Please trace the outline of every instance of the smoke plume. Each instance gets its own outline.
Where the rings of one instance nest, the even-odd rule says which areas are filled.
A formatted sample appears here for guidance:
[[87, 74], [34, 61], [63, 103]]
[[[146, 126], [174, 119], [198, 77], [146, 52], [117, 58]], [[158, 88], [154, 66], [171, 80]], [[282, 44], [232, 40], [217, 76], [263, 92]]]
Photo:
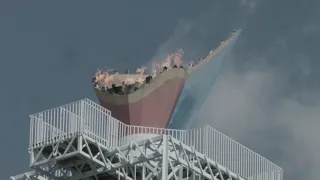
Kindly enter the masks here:
[[318, 71], [319, 63], [315, 60], [318, 54], [314, 49], [304, 47], [316, 47], [315, 39], [307, 36], [312, 32], [314, 38], [315, 29], [320, 27], [318, 23], [313, 22], [309, 25], [300, 24], [296, 21], [287, 29], [279, 29], [271, 24], [273, 31], [268, 33], [263, 24], [268, 21], [264, 19], [257, 21], [253, 18], [251, 22], [247, 15], [255, 12], [251, 11], [259, 6], [248, 3], [253, 1], [241, 1], [242, 5], [247, 2], [250, 9], [248, 14], [233, 9], [227, 11], [230, 12], [234, 11], [233, 18], [224, 17], [223, 22], [216, 17], [224, 13], [215, 8], [215, 12], [205, 13], [200, 17], [191, 21], [181, 21], [172, 35], [158, 50], [156, 56], [166, 56], [168, 50], [179, 47], [184, 49], [185, 56], [195, 58], [207, 52], [214, 46], [214, 42], [219, 42], [221, 37], [227, 37], [221, 32], [229, 33], [239, 25], [244, 30], [226, 64], [213, 88], [211, 93], [201, 110], [199, 118], [199, 125], [207, 124], [231, 137], [275, 163], [284, 169], [284, 180], [299, 179], [318, 179], [318, 170], [320, 166], [320, 145], [318, 128], [320, 127], [320, 110], [319, 75]]
[[[284, 169], [284, 180], [297, 179], [317, 179], [318, 166], [320, 168], [320, 157], [317, 153], [320, 152], [320, 145], [318, 127], [320, 127], [320, 94], [316, 92], [308, 90], [296, 90], [290, 85], [287, 72], [292, 71], [290, 66], [277, 67], [257, 66], [253, 65], [243, 72], [239, 73], [232, 64], [236, 64], [236, 61], [241, 61], [241, 53], [235, 53], [229, 60], [231, 61], [229, 66], [227, 66], [214, 86], [211, 94], [201, 111], [200, 124], [207, 124], [219, 130], [274, 162]], [[301, 68], [310, 70], [308, 63], [304, 63]]]

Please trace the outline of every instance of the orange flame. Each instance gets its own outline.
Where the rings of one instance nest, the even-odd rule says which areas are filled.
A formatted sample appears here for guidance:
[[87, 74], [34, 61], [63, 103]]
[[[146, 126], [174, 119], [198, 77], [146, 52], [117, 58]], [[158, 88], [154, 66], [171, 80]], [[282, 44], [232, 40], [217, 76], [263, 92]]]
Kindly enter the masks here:
[[139, 67], [141, 68], [137, 68], [136, 73], [142, 75], [144, 74], [146, 67], [144, 66]]
[[[158, 72], [162, 71], [162, 68], [166, 67], [169, 69], [173, 68], [170, 66], [173, 64], [176, 66], [180, 67], [183, 63], [183, 61], [182, 61], [184, 53], [182, 49], [177, 49], [174, 53], [170, 54], [169, 53], [165, 59], [163, 59], [159, 64], [155, 61], [152, 62], [152, 75], [157, 76]], [[101, 70], [98, 70], [95, 74], [94, 79], [94, 83], [99, 83], [107, 85], [116, 82], [118, 82], [117, 73], [113, 74], [108, 74], [113, 70], [111, 69], [105, 69]], [[143, 83], [145, 79], [145, 73], [146, 67], [144, 66], [139, 67], [141, 68], [137, 68], [136, 72], [139, 76], [133, 75], [128, 75], [124, 80], [122, 84], [122, 85], [129, 84], [139, 83]], [[214, 50], [210, 50], [209, 54], [195, 63], [195, 62], [191, 61], [189, 64], [185, 64], [191, 67], [195, 65], [200, 61], [212, 55], [213, 51]], [[221, 45], [225, 43], [225, 41], [221, 39]], [[232, 35], [234, 35], [236, 31], [233, 31]]]
[[153, 73], [152, 71], [153, 75], [156, 75], [157, 72], [159, 72], [161, 65], [160, 64], [155, 62], [156, 61], [153, 61], [152, 65]]
[[182, 63], [183, 52], [182, 49], [180, 49], [175, 53], [174, 54], [174, 64], [179, 67]]
[[[156, 61], [153, 61], [152, 66], [152, 74], [155, 75], [162, 70], [163, 67], [168, 67], [166, 68], [171, 69], [172, 64], [176, 65], [177, 66], [181, 66], [182, 62], [182, 58], [184, 53], [181, 49], [178, 49], [177, 51], [171, 54], [168, 54], [166, 58], [159, 63], [156, 63]], [[98, 70], [95, 75], [95, 81], [96, 83], [100, 83], [106, 85], [114, 83], [116, 76], [117, 72], [115, 75], [107, 73], [111, 71], [111, 69], [106, 69], [104, 70]], [[143, 74], [144, 76], [145, 72], [146, 67], [144, 66], [139, 67], [141, 68], [137, 68], [136, 73], [140, 75], [141, 75], [141, 77], [137, 77], [135, 78], [128, 76], [124, 81], [122, 85], [128, 84], [139, 83], [143, 83], [144, 79]]]
[[103, 72], [99, 71], [95, 74], [95, 83], [100, 83], [104, 85], [105, 85], [113, 83], [114, 78], [111, 74], [111, 77], [107, 72]]
[[161, 67], [164, 68], [162, 67], [167, 67], [169, 70], [171, 67], [172, 54], [170, 55], [168, 55], [166, 59], [162, 62]]

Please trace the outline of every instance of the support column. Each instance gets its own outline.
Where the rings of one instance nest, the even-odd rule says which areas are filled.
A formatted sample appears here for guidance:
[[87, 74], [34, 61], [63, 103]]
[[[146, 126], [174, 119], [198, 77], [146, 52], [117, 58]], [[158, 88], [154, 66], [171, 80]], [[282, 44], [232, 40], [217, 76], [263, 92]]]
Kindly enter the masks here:
[[168, 163], [169, 165], [168, 160], [168, 143], [169, 145], [168, 140], [168, 135], [163, 135], [163, 145], [162, 160], [162, 174], [161, 179], [164, 180], [168, 180]]

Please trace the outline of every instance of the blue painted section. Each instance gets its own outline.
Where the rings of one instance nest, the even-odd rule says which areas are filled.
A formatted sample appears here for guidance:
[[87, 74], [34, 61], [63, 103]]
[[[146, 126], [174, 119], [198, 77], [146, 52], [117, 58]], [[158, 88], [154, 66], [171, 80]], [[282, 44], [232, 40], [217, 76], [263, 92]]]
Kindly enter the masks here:
[[197, 119], [198, 113], [205, 100], [208, 96], [217, 78], [224, 61], [228, 56], [242, 30], [238, 30], [229, 43], [217, 54], [209, 60], [203, 64], [194, 71], [190, 73], [188, 79], [180, 96], [172, 116], [168, 125], [168, 128], [177, 129], [186, 129], [190, 128]]

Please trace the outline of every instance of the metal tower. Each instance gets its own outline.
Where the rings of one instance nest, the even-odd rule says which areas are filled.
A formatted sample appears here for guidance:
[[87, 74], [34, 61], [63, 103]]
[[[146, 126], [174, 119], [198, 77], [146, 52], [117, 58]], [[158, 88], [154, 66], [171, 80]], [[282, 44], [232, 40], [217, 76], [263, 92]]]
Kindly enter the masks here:
[[30, 164], [32, 171], [11, 177], [12, 180], [55, 179], [59, 180], [66, 179], [111, 180], [115, 179], [138, 180], [158, 179], [165, 180], [187, 180], [191, 179], [208, 180], [283, 180], [281, 168], [264, 158], [219, 132], [208, 126], [196, 129], [186, 130], [176, 130], [126, 125], [111, 116], [112, 112], [87, 99], [85, 99], [35, 114], [30, 116], [30, 140], [29, 144]]

